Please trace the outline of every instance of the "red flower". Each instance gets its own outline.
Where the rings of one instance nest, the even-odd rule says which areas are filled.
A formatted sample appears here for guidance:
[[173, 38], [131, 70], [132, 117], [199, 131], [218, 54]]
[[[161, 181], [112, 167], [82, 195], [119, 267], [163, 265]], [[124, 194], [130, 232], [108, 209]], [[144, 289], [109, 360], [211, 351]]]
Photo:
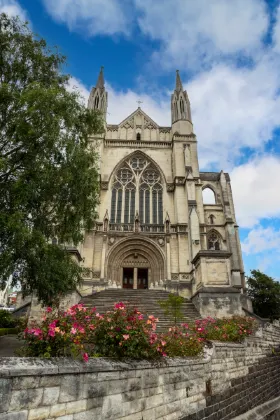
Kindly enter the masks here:
[[87, 362], [88, 362], [89, 358], [88, 354], [86, 353], [84, 353], [83, 356], [84, 361]]

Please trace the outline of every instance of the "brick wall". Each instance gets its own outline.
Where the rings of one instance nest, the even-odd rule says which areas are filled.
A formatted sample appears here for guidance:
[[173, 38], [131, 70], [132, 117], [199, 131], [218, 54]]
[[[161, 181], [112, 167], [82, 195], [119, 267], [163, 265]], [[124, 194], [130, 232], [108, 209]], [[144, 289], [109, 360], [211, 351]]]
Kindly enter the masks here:
[[[279, 322], [258, 331], [256, 337], [248, 339], [244, 344], [214, 343], [212, 348], [207, 350], [204, 359], [170, 359], [159, 362], [135, 361], [121, 361], [102, 358], [91, 359], [88, 364], [68, 359], [6, 358], [0, 359], [0, 420], [6, 420], [90, 420], [97, 419], [148, 420], [152, 419], [219, 420], [231, 419], [266, 401], [274, 401], [280, 393], [279, 377], [280, 369], [280, 356], [271, 356], [270, 346], [278, 346], [280, 342], [280, 331]], [[277, 413], [278, 406], [274, 404], [272, 412]], [[264, 418], [255, 416], [250, 419]]]

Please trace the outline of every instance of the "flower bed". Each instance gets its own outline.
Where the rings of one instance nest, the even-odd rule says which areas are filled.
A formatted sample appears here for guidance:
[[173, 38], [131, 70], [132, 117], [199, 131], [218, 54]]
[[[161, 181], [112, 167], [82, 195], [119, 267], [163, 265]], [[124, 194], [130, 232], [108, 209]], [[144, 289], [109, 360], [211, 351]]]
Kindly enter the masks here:
[[80, 304], [75, 305], [63, 313], [48, 307], [42, 322], [25, 329], [24, 338], [28, 344], [25, 351], [27, 356], [55, 357], [62, 356], [82, 357], [86, 362], [91, 357], [121, 357], [141, 359], [152, 359], [166, 356], [173, 357], [179, 357], [198, 356], [202, 354], [204, 346], [209, 340], [230, 341], [241, 341], [253, 332], [255, 324], [253, 318], [239, 317], [233, 317], [229, 319], [217, 319], [209, 318], [198, 320], [190, 324], [183, 324], [179, 327], [170, 328], [168, 332], [161, 334], [156, 333], [157, 320], [153, 315], [145, 316], [136, 309], [119, 302], [115, 304], [114, 309], [102, 315], [96, 312], [95, 308], [89, 309]]

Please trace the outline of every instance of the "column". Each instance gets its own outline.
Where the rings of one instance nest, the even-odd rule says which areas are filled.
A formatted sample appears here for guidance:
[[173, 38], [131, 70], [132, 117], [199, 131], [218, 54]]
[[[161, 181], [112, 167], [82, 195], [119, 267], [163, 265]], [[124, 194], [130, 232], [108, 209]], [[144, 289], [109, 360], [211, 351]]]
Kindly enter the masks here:
[[137, 267], [134, 267], [133, 278], [133, 289], [137, 289], [137, 283], [138, 271]]
[[105, 275], [105, 264], [106, 248], [107, 237], [105, 234], [103, 237], [102, 251], [101, 258], [101, 273], [100, 278], [103, 279], [104, 279]]
[[170, 246], [170, 240], [171, 239], [167, 238], [166, 248], [167, 254], [167, 280], [171, 280], [171, 263]]

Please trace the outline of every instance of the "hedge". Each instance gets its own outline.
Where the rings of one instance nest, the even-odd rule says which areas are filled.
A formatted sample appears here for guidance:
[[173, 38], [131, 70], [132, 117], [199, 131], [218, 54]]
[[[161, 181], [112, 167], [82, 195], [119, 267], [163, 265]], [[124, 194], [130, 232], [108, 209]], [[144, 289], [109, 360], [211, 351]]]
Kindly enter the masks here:
[[10, 334], [17, 334], [19, 333], [19, 329], [17, 328], [0, 328], [0, 336], [2, 336]]

